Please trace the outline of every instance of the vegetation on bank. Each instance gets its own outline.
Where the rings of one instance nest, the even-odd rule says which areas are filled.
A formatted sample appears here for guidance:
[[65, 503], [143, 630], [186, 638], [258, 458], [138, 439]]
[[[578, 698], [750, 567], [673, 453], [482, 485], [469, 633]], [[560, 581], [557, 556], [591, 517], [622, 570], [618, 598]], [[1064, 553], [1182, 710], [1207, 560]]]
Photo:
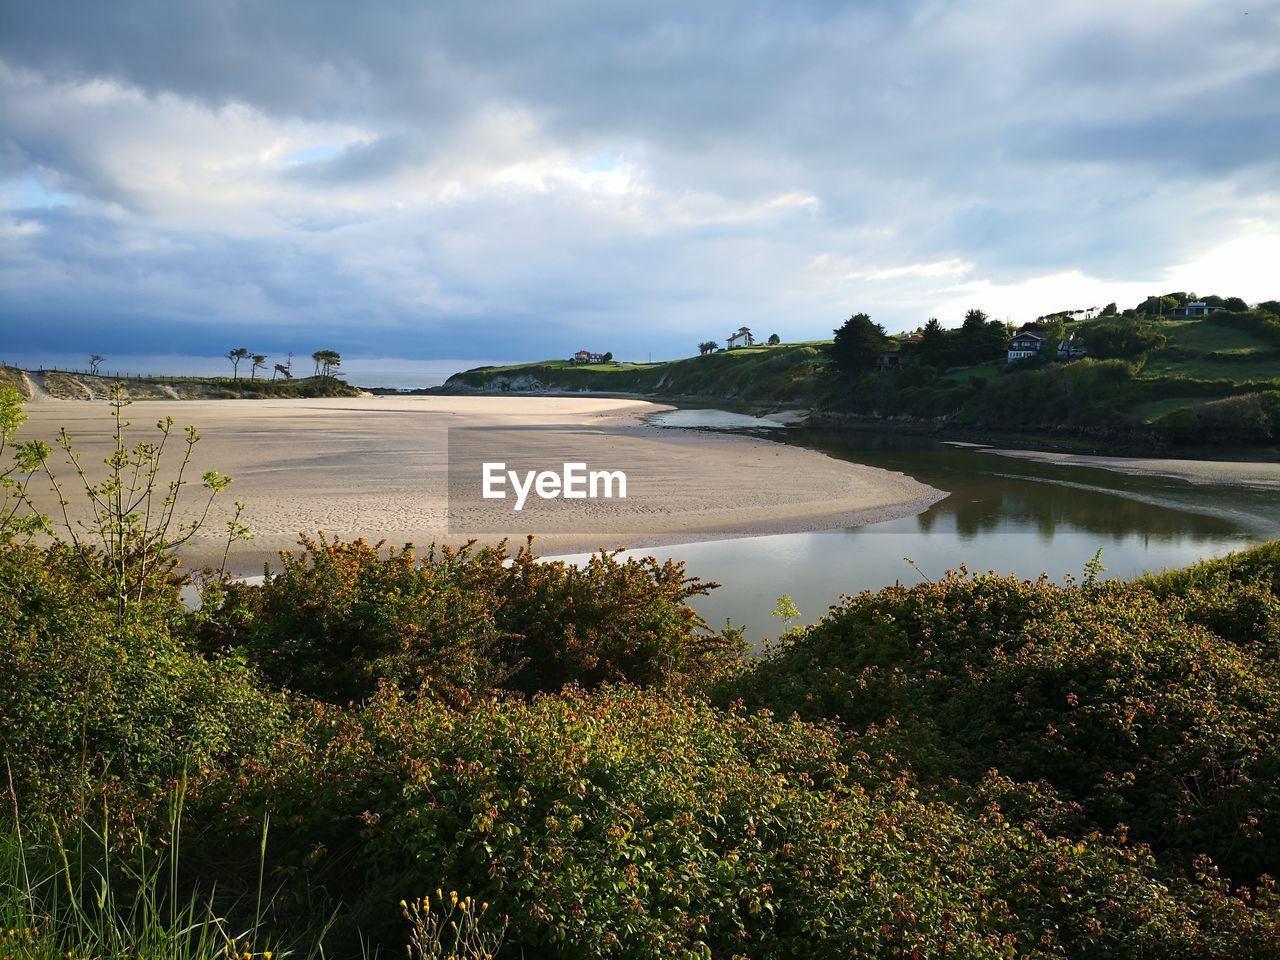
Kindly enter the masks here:
[[[1272, 881], [1280, 855], [1280, 548], [1276, 544], [1138, 583], [1098, 583], [1096, 565], [1074, 586], [966, 574], [848, 599], [814, 627], [789, 631], [765, 658], [745, 659], [739, 635], [708, 630], [684, 602], [712, 586], [687, 577], [681, 565], [600, 555], [580, 569], [491, 548], [400, 550], [307, 538], [260, 587], [206, 575], [194, 610], [181, 603], [182, 568], [151, 562], [179, 533], [130, 511], [126, 495], [97, 515], [104, 540], [33, 545], [11, 526], [0, 540], [0, 740], [8, 799], [0, 836], [0, 957], [348, 956], [633, 958], [1058, 957], [1275, 957], [1280, 908]], [[124, 476], [148, 448], [128, 445], [109, 475]], [[14, 484], [49, 452], [29, 447]]]
[[27, 400], [42, 390], [57, 399], [79, 399], [102, 400], [110, 398], [117, 389], [127, 398], [135, 400], [164, 399], [262, 399], [360, 396], [360, 390], [335, 377], [327, 375], [280, 380], [221, 377], [159, 376], [111, 376], [53, 370], [36, 372], [0, 365], [0, 386], [10, 386]]
[[[1041, 355], [1009, 364], [1004, 353], [1012, 330], [972, 310], [960, 327], [947, 331], [933, 319], [914, 334], [890, 338], [865, 314], [856, 314], [840, 328], [834, 341], [735, 348], [664, 363], [575, 365], [555, 362], [473, 370], [455, 375], [445, 386], [448, 391], [597, 391], [699, 401], [809, 406], [820, 419], [913, 420], [934, 429], [1076, 435], [1147, 448], [1157, 445], [1254, 447], [1280, 445], [1280, 303], [1269, 301], [1249, 310], [1238, 298], [1204, 298], [1218, 303], [1217, 311], [1200, 319], [1169, 316], [1191, 297], [1182, 293], [1121, 312], [1110, 308], [1090, 320], [1076, 320], [1069, 313], [1040, 318]], [[1070, 336], [1069, 346], [1088, 349], [1088, 357], [1059, 363], [1056, 348]]]

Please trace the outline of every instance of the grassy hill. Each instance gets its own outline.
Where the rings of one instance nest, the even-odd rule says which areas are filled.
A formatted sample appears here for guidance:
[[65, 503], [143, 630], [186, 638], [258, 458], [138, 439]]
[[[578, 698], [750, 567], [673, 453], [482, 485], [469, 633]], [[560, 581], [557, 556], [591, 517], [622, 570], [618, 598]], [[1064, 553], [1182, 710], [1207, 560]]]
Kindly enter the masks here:
[[[849, 377], [838, 372], [828, 360], [829, 340], [753, 347], [658, 363], [577, 364], [561, 361], [478, 368], [455, 375], [444, 385], [447, 392], [596, 392], [704, 402], [809, 407], [826, 418], [915, 419], [936, 428], [1082, 436], [1128, 444], [1175, 444], [1187, 446], [1253, 446], [1280, 441], [1280, 323], [1264, 313], [1222, 313], [1202, 319], [1139, 321], [1148, 338], [1123, 355], [1064, 363], [1037, 361], [1010, 366], [1001, 357], [976, 365], [939, 370], [905, 360], [900, 369]], [[1130, 318], [1104, 318], [1070, 324], [1079, 341], [1102, 344], [1105, 331], [1134, 321]]]
[[816, 402], [828, 386], [825, 375], [826, 362], [821, 342], [740, 348], [699, 357], [647, 364], [616, 363], [598, 364], [577, 364], [567, 361], [553, 361], [498, 367], [483, 367], [457, 374], [448, 380], [444, 388], [450, 392], [506, 392], [510, 391], [623, 393], [674, 398], [778, 404], [806, 404]]

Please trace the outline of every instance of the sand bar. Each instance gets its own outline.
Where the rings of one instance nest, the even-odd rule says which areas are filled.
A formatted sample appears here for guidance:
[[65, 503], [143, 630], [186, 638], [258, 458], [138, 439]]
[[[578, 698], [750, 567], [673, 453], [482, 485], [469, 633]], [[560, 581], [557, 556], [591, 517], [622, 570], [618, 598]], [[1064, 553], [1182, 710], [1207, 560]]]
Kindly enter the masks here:
[[[447, 429], [459, 426], [537, 427], [579, 437], [585, 432], [599, 449], [601, 462], [622, 461], [657, 478], [664, 496], [591, 503], [582, 509], [607, 510], [629, 530], [624, 534], [557, 534], [539, 537], [536, 548], [544, 555], [617, 547], [647, 547], [724, 538], [848, 527], [918, 512], [945, 495], [902, 474], [833, 459], [820, 453], [750, 437], [654, 427], [641, 422], [642, 415], [669, 408], [643, 401], [599, 398], [436, 396], [297, 400], [145, 401], [128, 407], [133, 439], [150, 439], [156, 419], [173, 416], [177, 428], [194, 423], [202, 436], [193, 462], [197, 473], [213, 468], [236, 479], [225, 500], [241, 499], [254, 540], [234, 546], [230, 567], [239, 573], [260, 572], [262, 563], [295, 543], [301, 531], [419, 545], [463, 540], [447, 523]], [[109, 448], [111, 423], [106, 403], [40, 399], [29, 404], [23, 438], [52, 440], [62, 425], [72, 434], [84, 463], [98, 466]], [[188, 564], [199, 565], [221, 554], [220, 516], [184, 551]], [[57, 507], [50, 494], [41, 493], [46, 511]]]
[[984, 451], [1010, 457], [1066, 466], [1092, 467], [1132, 475], [1169, 477], [1196, 484], [1232, 486], [1260, 489], [1280, 489], [1280, 462], [1208, 461], [1165, 458], [1148, 458], [1088, 455], [1067, 453], [1001, 449], [993, 447], [983, 447]]

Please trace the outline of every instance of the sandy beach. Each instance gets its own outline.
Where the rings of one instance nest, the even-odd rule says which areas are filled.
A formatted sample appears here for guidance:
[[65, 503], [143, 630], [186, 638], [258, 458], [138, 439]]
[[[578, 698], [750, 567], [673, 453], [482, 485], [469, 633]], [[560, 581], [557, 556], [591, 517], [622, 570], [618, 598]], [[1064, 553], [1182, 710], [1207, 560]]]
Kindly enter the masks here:
[[983, 451], [1010, 457], [1066, 466], [1093, 467], [1131, 475], [1168, 477], [1196, 484], [1244, 487], [1258, 489], [1280, 489], [1280, 462], [1208, 461], [1166, 458], [1147, 458], [1087, 455], [1066, 453], [1000, 449], [992, 447], [982, 447]]
[[[543, 556], [616, 547], [645, 547], [733, 537], [848, 527], [918, 512], [944, 495], [902, 474], [833, 459], [819, 453], [751, 437], [655, 427], [643, 423], [642, 416], [668, 408], [642, 401], [597, 398], [471, 397], [464, 396], [304, 400], [146, 401], [129, 406], [130, 440], [153, 439], [156, 419], [174, 417], [176, 440], [185, 424], [195, 424], [201, 435], [193, 463], [196, 474], [212, 468], [235, 478], [205, 532], [183, 550], [187, 564], [195, 566], [221, 556], [221, 525], [232, 500], [242, 500], [254, 540], [233, 546], [230, 567], [238, 573], [261, 572], [261, 564], [295, 543], [300, 532], [325, 531], [326, 535], [404, 543], [460, 542], [468, 538], [448, 525], [447, 436], [450, 427], [538, 428], [540, 442], [588, 438], [601, 463], [624, 463], [644, 480], [628, 500], [591, 501], [578, 507], [622, 533], [556, 533], [538, 537], [536, 547]], [[99, 468], [109, 448], [111, 423], [106, 403], [42, 399], [28, 404], [22, 438], [53, 440], [61, 426], [68, 429], [85, 464]], [[54, 512], [57, 503], [37, 480], [42, 508]], [[73, 479], [59, 452], [52, 460], [62, 478]], [[483, 543], [501, 538], [481, 534]]]

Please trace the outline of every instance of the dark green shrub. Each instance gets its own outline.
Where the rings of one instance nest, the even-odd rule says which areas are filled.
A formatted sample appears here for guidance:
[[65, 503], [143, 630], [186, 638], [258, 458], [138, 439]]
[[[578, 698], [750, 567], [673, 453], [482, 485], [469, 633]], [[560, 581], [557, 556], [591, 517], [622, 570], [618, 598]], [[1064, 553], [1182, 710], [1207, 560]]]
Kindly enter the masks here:
[[741, 650], [741, 637], [709, 633], [685, 601], [714, 587], [685, 576], [682, 564], [595, 554], [585, 566], [539, 561], [527, 547], [510, 556], [504, 548], [432, 548], [420, 560], [410, 548], [386, 551], [363, 541], [333, 542], [304, 540], [301, 550], [283, 554], [281, 568], [260, 586], [238, 585], [220, 589], [208, 605], [223, 604], [204, 634], [209, 649], [233, 650], [251, 660], [274, 683], [323, 700], [342, 703], [369, 697], [384, 680], [414, 691], [425, 685], [458, 704], [501, 687], [524, 692], [553, 691], [572, 681], [587, 686], [617, 680], [649, 685], [701, 682], [732, 666]]
[[486, 704], [462, 712], [431, 700], [383, 696], [372, 702], [357, 726], [322, 720], [315, 752], [286, 758], [229, 799], [247, 829], [269, 805], [277, 840], [336, 892], [344, 893], [363, 929], [391, 933], [398, 900], [441, 887], [491, 903], [491, 913], [507, 916], [511, 955], [585, 958], [939, 956], [991, 957], [1263, 956], [1276, 924], [1268, 886], [1260, 887], [1254, 907], [1220, 889], [1165, 877], [1147, 852], [1094, 837], [1070, 840], [1011, 824], [999, 811], [997, 786], [966, 809], [920, 798], [908, 775], [872, 759], [836, 728], [717, 710], [703, 703], [623, 687]]
[[122, 819], [148, 815], [155, 799], [187, 770], [196, 781], [206, 774], [233, 769], [244, 759], [259, 754], [287, 726], [289, 713], [283, 701], [259, 691], [249, 670], [230, 660], [208, 660], [186, 648], [182, 638], [183, 611], [175, 592], [137, 604], [121, 625], [113, 598], [83, 572], [83, 566], [70, 550], [11, 545], [0, 548], [0, 724], [0, 753], [9, 764], [21, 806], [30, 812], [70, 816], [107, 798], [110, 809]]
[[1213, 444], [1253, 444], [1264, 443], [1280, 435], [1280, 393], [1270, 391], [1244, 393], [1172, 411], [1155, 421], [1154, 427], [1173, 442]]
[[1168, 337], [1153, 323], [1142, 320], [1121, 318], [1091, 324], [1083, 336], [1091, 357], [1099, 359], [1117, 359], [1136, 360], [1164, 347]]
[[[1065, 801], [1078, 803], [1097, 827], [1109, 830], [1127, 823], [1137, 837], [1188, 862], [1207, 852], [1236, 879], [1249, 880], [1280, 865], [1280, 681], [1272, 669], [1242, 648], [1209, 632], [1208, 605], [1227, 611], [1220, 597], [1201, 603], [1163, 602], [1143, 587], [1114, 582], [1100, 587], [1066, 588], [993, 576], [950, 577], [941, 582], [860, 595], [756, 665], [726, 696], [743, 695], [749, 703], [810, 718], [837, 717], [855, 731], [892, 720], [940, 739], [936, 764], [916, 763], [936, 781], [958, 775], [973, 783], [992, 767], [1017, 780], [1048, 782]], [[1263, 632], [1270, 630], [1275, 606], [1267, 605]]]

